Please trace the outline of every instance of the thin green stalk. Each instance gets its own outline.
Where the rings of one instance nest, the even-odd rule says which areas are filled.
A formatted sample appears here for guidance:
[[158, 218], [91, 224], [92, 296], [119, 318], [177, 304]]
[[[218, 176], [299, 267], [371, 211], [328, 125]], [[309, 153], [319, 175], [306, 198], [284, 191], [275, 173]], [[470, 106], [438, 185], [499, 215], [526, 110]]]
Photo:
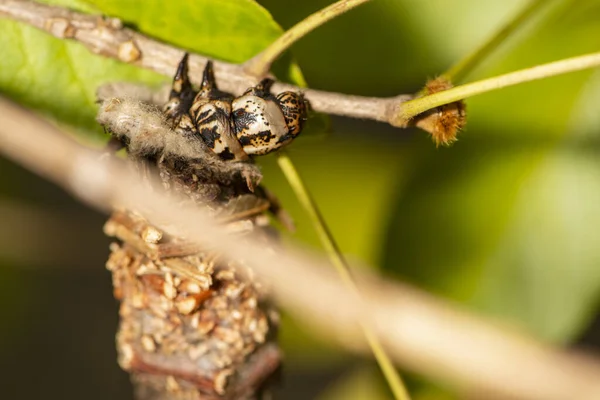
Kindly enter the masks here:
[[[315, 202], [288, 155], [280, 151], [277, 160], [280, 167], [289, 183], [306, 212], [308, 213], [313, 224], [330, 260], [335, 267], [346, 286], [352, 290], [358, 292], [358, 289], [351, 275], [348, 265]], [[361, 322], [361, 326], [368, 344], [396, 400], [410, 400], [410, 397], [398, 372], [395, 368], [376, 335], [371, 330], [367, 325]]]
[[295, 42], [313, 30], [334, 18], [370, 0], [341, 0], [332, 4], [327, 7], [312, 14], [298, 23], [288, 30], [263, 51], [246, 63], [245, 69], [249, 74], [260, 77], [266, 75], [269, 71], [272, 63], [286, 50]]
[[481, 46], [455, 64], [445, 73], [442, 76], [452, 82], [456, 82], [462, 79], [467, 75], [491, 53], [519, 28], [544, 5], [550, 0], [532, 0], [527, 6], [486, 42]]
[[421, 97], [402, 103], [400, 111], [397, 115], [393, 117], [391, 123], [400, 126], [406, 123], [416, 116], [428, 110], [442, 105], [451, 103], [480, 94], [527, 82], [546, 78], [558, 75], [600, 66], [600, 52], [598, 52], [561, 60], [521, 70], [455, 87], [444, 91]]

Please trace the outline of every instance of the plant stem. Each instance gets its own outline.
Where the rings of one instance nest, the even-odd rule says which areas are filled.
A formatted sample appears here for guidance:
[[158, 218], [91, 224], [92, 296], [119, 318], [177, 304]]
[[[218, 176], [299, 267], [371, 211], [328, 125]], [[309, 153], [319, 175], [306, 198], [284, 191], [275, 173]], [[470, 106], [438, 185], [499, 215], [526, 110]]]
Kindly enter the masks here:
[[562, 74], [600, 66], [600, 52], [570, 58], [517, 71], [459, 86], [443, 91], [404, 102], [397, 115], [389, 122], [400, 125], [405, 124], [414, 117], [430, 109], [480, 94], [527, 82], [546, 78]]
[[285, 51], [298, 40], [313, 30], [334, 18], [370, 0], [340, 0], [325, 8], [314, 13], [298, 23], [288, 30], [263, 51], [248, 61], [244, 66], [246, 72], [255, 76], [262, 77], [268, 73], [273, 62]]
[[455, 82], [459, 81], [465, 77], [511, 35], [518, 29], [544, 5], [550, 0], [532, 0], [527, 6], [495, 34], [491, 37], [481, 46], [455, 64], [446, 72], [442, 76], [450, 81]]
[[[341, 252], [318, 207], [288, 155], [280, 151], [277, 158], [279, 166], [303, 207], [308, 214], [331, 262], [335, 267], [343, 282], [351, 290], [358, 293], [358, 289], [350, 272], [347, 262]], [[377, 337], [364, 321], [361, 324], [364, 335], [373, 354], [396, 400], [409, 400], [410, 398], [401, 378]]]
[[[64, 40], [75, 40], [94, 53], [154, 71], [171, 78], [179, 61], [186, 51], [152, 39], [121, 25], [115, 20], [104, 20], [95, 15], [85, 14], [28, 0], [0, 0], [0, 17], [22, 22], [35, 27]], [[273, 92], [294, 91], [302, 91], [314, 111], [363, 119], [369, 119], [387, 123], [404, 101], [413, 97], [408, 94], [401, 94], [394, 97], [385, 98], [360, 96], [329, 92], [296, 86], [276, 81], [273, 85]], [[240, 96], [247, 88], [256, 84], [256, 76], [247, 74], [243, 65], [232, 64], [217, 60], [212, 60], [220, 89]], [[209, 58], [198, 54], [191, 54], [189, 60], [191, 82], [197, 85], [201, 83], [202, 72]], [[119, 49], [131, 49], [132, 43], [137, 50], [132, 52], [119, 51]], [[113, 92], [111, 96], [116, 97], [130, 94]], [[130, 87], [135, 93], [139, 93], [139, 87]], [[137, 54], [138, 58], [129, 57]]]
[[[170, 76], [177, 67], [177, 61], [183, 55], [184, 50], [169, 46], [151, 39], [118, 24], [114, 21], [108, 24], [95, 16], [25, 0], [0, 0], [0, 17], [5, 17], [34, 26], [62, 39], [73, 39], [84, 45], [94, 53], [126, 62]], [[600, 65], [599, 54], [596, 53], [559, 61], [465, 85], [408, 101], [412, 95], [402, 95], [386, 98], [355, 96], [303, 88], [278, 82], [273, 85], [274, 92], [289, 91], [303, 91], [305, 97], [311, 104], [315, 111], [355, 118], [368, 119], [385, 122], [397, 127], [406, 127], [415, 116], [429, 109], [478, 94], [508, 86]], [[222, 89], [238, 95], [255, 83], [255, 76], [251, 76], [239, 65], [215, 61], [215, 69]], [[193, 54], [190, 58], [190, 67], [192, 79], [199, 77], [208, 58]], [[137, 47], [137, 51], [132, 52], [118, 51], [123, 48], [130, 49], [132, 43]], [[59, 30], [52, 23], [62, 26], [65, 21], [68, 29]]]

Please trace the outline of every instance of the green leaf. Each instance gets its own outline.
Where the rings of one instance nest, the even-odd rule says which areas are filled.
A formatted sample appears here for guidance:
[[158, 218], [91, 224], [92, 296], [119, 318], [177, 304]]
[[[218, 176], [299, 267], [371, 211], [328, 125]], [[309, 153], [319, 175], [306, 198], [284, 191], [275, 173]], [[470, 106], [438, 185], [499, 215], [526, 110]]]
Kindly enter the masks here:
[[29, 26], [10, 21], [0, 20], [0, 29], [2, 33], [0, 45], [3, 49], [3, 56], [0, 60], [0, 90], [2, 94], [52, 117], [57, 120], [71, 125], [88, 134], [93, 133], [99, 136], [103, 131], [94, 120], [97, 110], [95, 102], [95, 92], [97, 87], [106, 82], [129, 80], [150, 83], [160, 82], [164, 79], [151, 72], [94, 55], [82, 46], [72, 42], [61, 41]]
[[124, 22], [132, 24], [145, 34], [186, 49], [219, 59], [237, 63], [245, 61], [262, 50], [283, 33], [282, 29], [273, 19], [268, 11], [252, 0], [182, 0], [165, 2], [159, 1], [127, 0], [85, 0], [106, 14], [121, 18]]
[[[75, 127], [80, 131], [100, 137], [102, 131], [94, 119], [96, 113], [95, 94], [97, 87], [104, 83], [118, 81], [132, 81], [155, 85], [170, 80], [154, 73], [94, 55], [77, 43], [58, 39], [23, 24], [0, 19], [0, 44], [3, 49], [3, 56], [0, 60], [0, 92], [59, 121]], [[152, 36], [197, 52], [221, 59], [238, 62], [243, 61], [261, 50], [283, 32], [266, 10], [253, 1], [247, 0], [203, 1], [144, 2], [136, 1], [94, 1], [55, 0], [50, 3], [87, 11], [95, 7], [99, 10], [121, 18]], [[297, 78], [302, 76], [297, 68], [293, 68], [289, 56], [279, 64], [279, 69]]]
[[[185, 49], [214, 58], [236, 63], [244, 62], [264, 49], [284, 32], [271, 16], [268, 11], [253, 0], [202, 0], [198, 1], [184, 0], [165, 2], [134, 0], [125, 1], [115, 0], [85, 0], [106, 14], [117, 17], [139, 29], [143, 33]], [[281, 79], [289, 81], [301, 86], [307, 86], [301, 71], [297, 64], [293, 62], [291, 56], [286, 53], [273, 65], [273, 72]], [[311, 113], [310, 122], [303, 133], [303, 137], [321, 134], [329, 129], [329, 120], [323, 114]]]

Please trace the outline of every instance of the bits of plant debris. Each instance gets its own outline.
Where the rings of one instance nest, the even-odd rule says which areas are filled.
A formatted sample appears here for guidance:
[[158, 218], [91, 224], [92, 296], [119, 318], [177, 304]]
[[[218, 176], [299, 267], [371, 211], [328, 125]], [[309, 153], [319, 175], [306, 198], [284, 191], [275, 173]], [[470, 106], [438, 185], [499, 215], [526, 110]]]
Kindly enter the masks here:
[[[275, 343], [277, 312], [266, 299], [265, 290], [246, 267], [234, 260], [225, 261], [211, 249], [173, 234], [163, 220], [160, 228], [148, 222], [138, 210], [115, 210], [103, 231], [120, 242], [111, 244], [107, 268], [112, 274], [115, 296], [121, 303], [117, 344], [121, 366], [132, 374], [135, 381], [165, 392], [177, 392], [190, 398], [235, 399], [238, 390], [257, 389], [277, 368], [281, 356]], [[102, 98], [97, 119], [110, 133], [113, 139], [123, 144], [143, 183], [152, 171], [156, 170], [165, 192], [182, 196], [181, 202], [204, 208], [242, 240], [249, 232], [263, 238], [271, 235], [265, 213], [279, 208], [276, 199], [259, 185], [262, 176], [257, 166], [250, 162], [248, 154], [263, 154], [287, 144], [301, 131], [305, 116], [305, 105], [301, 95], [289, 92], [271, 96], [269, 81], [263, 81], [237, 99], [217, 89], [210, 64], [206, 67], [203, 86], [196, 92], [187, 76], [187, 56], [183, 59], [175, 76], [169, 100], [163, 110], [148, 102], [148, 92], [141, 98]], [[119, 56], [128, 63], [142, 57], [134, 42], [121, 45]], [[261, 117], [253, 123], [232, 116], [232, 110], [238, 110], [240, 115]], [[264, 369], [257, 372], [246, 373], [254, 368]], [[238, 99], [250, 100], [247, 106]], [[266, 363], [260, 357], [269, 357]]]

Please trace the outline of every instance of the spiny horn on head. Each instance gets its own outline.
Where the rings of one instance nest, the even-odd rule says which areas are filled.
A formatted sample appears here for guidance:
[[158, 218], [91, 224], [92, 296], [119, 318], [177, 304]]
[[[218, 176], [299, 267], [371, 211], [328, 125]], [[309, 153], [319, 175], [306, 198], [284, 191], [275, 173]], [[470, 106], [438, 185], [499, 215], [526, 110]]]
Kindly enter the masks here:
[[206, 64], [203, 75], [202, 85], [202, 89], [211, 89], [216, 88], [216, 83], [214, 74], [213, 65], [212, 61], [208, 60]]
[[189, 54], [186, 52], [183, 57], [179, 64], [174, 77], [173, 82], [170, 98], [179, 97], [182, 92], [186, 90], [191, 88], [191, 84], [189, 78], [188, 69], [189, 71], [188, 62]]

